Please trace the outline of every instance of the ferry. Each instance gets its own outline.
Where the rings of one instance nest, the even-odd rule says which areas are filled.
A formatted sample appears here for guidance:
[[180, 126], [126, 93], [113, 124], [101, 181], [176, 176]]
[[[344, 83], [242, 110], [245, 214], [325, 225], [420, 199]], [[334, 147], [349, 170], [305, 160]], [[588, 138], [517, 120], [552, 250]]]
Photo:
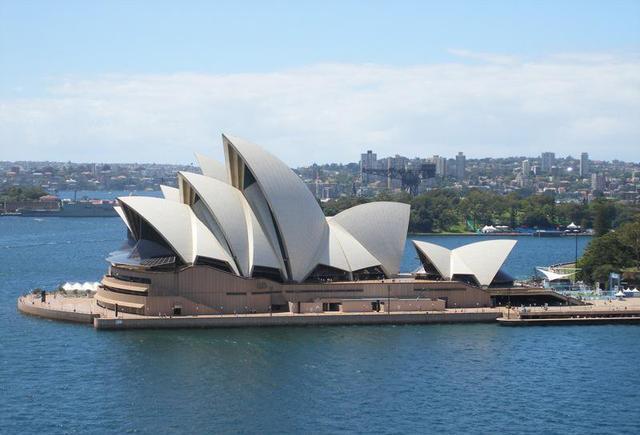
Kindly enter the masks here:
[[20, 216], [25, 217], [117, 217], [118, 215], [114, 207], [116, 201], [106, 200], [82, 200], [78, 201], [64, 200], [59, 203], [59, 208], [49, 209], [24, 208], [19, 210]]

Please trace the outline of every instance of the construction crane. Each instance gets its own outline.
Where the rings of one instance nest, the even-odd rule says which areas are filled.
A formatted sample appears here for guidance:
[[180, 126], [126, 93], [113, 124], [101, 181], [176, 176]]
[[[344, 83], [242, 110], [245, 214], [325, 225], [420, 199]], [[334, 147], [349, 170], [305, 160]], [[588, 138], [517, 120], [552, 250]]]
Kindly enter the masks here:
[[375, 168], [362, 168], [362, 173], [365, 174], [383, 176], [387, 178], [387, 187], [390, 188], [392, 179], [399, 179], [401, 182], [401, 188], [413, 196], [418, 195], [418, 187], [423, 179], [435, 178], [436, 165], [432, 163], [422, 163], [419, 168], [401, 168], [389, 167], [385, 169]]

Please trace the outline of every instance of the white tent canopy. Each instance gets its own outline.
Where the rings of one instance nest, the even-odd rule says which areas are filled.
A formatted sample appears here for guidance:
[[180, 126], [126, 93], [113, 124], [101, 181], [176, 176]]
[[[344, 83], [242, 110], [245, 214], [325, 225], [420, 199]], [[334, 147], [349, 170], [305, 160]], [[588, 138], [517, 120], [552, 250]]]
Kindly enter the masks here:
[[98, 287], [101, 284], [98, 282], [87, 282], [81, 283], [77, 282], [71, 283], [72, 282], [67, 282], [60, 287], [66, 291], [97, 291]]
[[537, 267], [536, 269], [540, 272], [546, 277], [548, 281], [553, 281], [562, 279], [566, 279], [570, 277], [576, 273], [576, 271], [571, 272], [567, 273], [559, 273], [555, 271], [550, 268]]

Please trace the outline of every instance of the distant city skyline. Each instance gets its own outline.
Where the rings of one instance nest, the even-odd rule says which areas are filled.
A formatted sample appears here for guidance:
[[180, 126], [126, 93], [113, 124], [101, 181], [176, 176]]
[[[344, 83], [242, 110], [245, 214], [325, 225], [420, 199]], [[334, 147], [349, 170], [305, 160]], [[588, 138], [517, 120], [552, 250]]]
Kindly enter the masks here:
[[321, 5], [280, 2], [189, 2], [178, 4], [148, 2], [91, 4], [70, 1], [51, 3], [3, 2], [0, 8], [0, 69], [0, 160], [190, 163], [195, 151], [223, 160], [218, 144], [221, 132], [237, 135], [259, 143], [293, 167], [326, 162], [353, 162], [367, 148], [383, 155], [455, 157], [460, 150], [469, 159], [485, 157], [536, 156], [548, 151], [577, 158], [585, 151], [592, 160], [640, 161], [640, 2], [598, 2], [446, 2], [335, 2]]
[[[450, 155], [427, 154], [423, 155], [409, 155], [396, 152], [389, 154], [378, 154], [375, 149], [362, 150], [359, 154], [350, 159], [342, 161], [328, 159], [320, 161], [314, 161], [301, 165], [289, 166], [294, 169], [310, 167], [314, 165], [340, 165], [359, 164], [367, 154], [372, 153], [369, 157], [378, 162], [391, 158], [402, 158], [410, 160], [417, 159], [433, 161], [438, 158], [455, 162], [460, 152], [465, 160], [478, 161], [489, 159], [494, 160], [515, 160], [521, 162], [527, 162], [531, 165], [540, 160], [540, 171], [542, 171], [542, 164], [543, 154], [548, 152], [542, 152], [537, 155], [514, 155], [469, 157], [462, 150]], [[198, 163], [195, 154], [191, 153], [193, 159], [176, 162], [162, 162], [149, 160], [135, 161], [116, 161], [44, 160], [14, 160], [0, 159], [0, 164], [26, 163], [37, 166], [48, 164], [63, 165], [68, 163], [75, 165], [108, 165], [112, 164], [125, 165], [152, 165], [186, 167], [192, 165], [197, 167]], [[575, 171], [580, 171], [580, 165], [585, 165], [588, 173], [588, 167], [591, 162], [599, 162], [608, 163], [617, 162], [633, 164], [640, 164], [637, 160], [611, 159], [594, 159], [586, 152], [575, 154], [558, 155], [554, 153], [554, 162], [570, 159], [576, 163]], [[224, 163], [224, 155], [219, 161]], [[214, 153], [205, 154], [208, 158]]]

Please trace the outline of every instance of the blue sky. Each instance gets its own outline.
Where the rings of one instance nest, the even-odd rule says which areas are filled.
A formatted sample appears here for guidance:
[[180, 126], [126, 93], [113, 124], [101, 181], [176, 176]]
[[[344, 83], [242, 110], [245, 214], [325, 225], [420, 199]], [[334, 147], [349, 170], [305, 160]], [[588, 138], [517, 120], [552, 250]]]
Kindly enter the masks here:
[[[587, 1], [295, 2], [132, 2], [14, 1], [0, 0], [0, 159], [114, 160], [191, 161], [194, 150], [220, 157], [219, 133], [226, 130], [264, 144], [293, 164], [335, 160], [355, 161], [360, 148], [374, 148], [382, 154], [452, 155], [460, 149], [470, 155], [533, 154], [557, 147], [575, 155], [584, 150], [599, 158], [640, 159], [639, 129], [631, 124], [639, 113], [637, 68], [640, 43], [640, 1], [591, 2]], [[395, 105], [400, 98], [408, 101], [408, 106]]]

